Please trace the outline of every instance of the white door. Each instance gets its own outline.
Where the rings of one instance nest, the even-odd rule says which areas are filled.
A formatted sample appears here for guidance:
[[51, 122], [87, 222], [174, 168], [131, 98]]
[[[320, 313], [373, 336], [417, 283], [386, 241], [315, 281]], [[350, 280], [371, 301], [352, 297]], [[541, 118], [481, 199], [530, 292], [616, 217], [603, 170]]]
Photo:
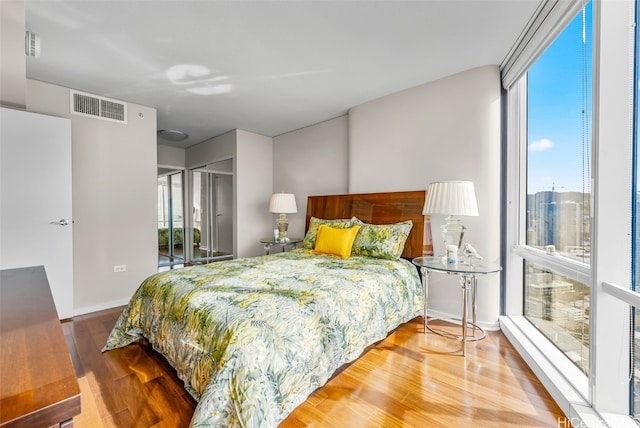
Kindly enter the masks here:
[[0, 107], [0, 269], [44, 265], [60, 320], [73, 317], [73, 278], [71, 125], [71, 120]]

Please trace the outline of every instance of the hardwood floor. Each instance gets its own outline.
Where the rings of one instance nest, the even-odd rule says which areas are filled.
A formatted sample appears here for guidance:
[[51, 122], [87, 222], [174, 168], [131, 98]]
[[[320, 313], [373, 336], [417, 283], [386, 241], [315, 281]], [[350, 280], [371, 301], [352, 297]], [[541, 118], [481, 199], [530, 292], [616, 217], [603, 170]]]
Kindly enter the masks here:
[[[424, 336], [421, 317], [400, 327], [329, 381], [326, 385], [315, 392], [282, 422], [281, 427], [493, 427], [548, 427], [571, 426], [559, 408], [501, 332], [490, 332], [483, 341], [468, 343], [466, 358], [460, 356], [460, 343], [429, 332]], [[76, 427], [187, 427], [197, 404], [185, 390], [168, 363], [147, 344], [139, 343], [104, 353], [99, 352], [122, 309], [118, 308], [77, 317], [62, 326], [78, 376], [82, 397], [82, 414], [74, 419]], [[460, 327], [454, 326], [452, 331], [457, 332]]]

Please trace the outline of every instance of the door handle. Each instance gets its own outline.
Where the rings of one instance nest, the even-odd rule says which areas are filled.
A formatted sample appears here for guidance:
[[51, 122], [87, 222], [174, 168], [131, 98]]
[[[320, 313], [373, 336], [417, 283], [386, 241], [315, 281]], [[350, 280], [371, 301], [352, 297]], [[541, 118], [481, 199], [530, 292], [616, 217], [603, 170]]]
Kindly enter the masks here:
[[66, 219], [60, 219], [62, 220], [51, 222], [50, 223], [50, 224], [64, 226], [68, 226], [70, 222]]

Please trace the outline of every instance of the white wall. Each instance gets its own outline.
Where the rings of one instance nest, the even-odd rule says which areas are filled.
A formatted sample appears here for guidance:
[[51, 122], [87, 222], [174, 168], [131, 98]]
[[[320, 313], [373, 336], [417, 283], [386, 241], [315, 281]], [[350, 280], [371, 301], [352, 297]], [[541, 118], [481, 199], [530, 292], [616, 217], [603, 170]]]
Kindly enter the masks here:
[[271, 215], [268, 211], [268, 203], [272, 190], [273, 171], [272, 158], [272, 138], [241, 130], [234, 130], [191, 147], [186, 150], [186, 168], [191, 168], [231, 158], [233, 159], [234, 183], [234, 256], [239, 257], [250, 257], [264, 254], [263, 246], [258, 242], [261, 237], [271, 236], [273, 228], [271, 221]]
[[[152, 108], [128, 103], [128, 121], [127, 125], [69, 114], [69, 89], [37, 81], [27, 80], [27, 110], [71, 119], [72, 135], [72, 166], [74, 234], [74, 311], [76, 315], [120, 305], [127, 302], [142, 280], [157, 271], [157, 192], [156, 111]], [[113, 273], [113, 265], [127, 265], [126, 272]]]
[[263, 246], [259, 243], [259, 238], [272, 236], [273, 226], [271, 215], [268, 211], [268, 206], [273, 187], [272, 138], [245, 131], [237, 130], [237, 156], [235, 180], [236, 186], [237, 228], [236, 232], [237, 250], [238, 257], [250, 257], [264, 254]]
[[2, 52], [2, 59], [0, 63], [0, 104], [20, 108], [25, 108], [26, 102], [26, 82], [25, 29], [25, 20], [24, 1], [20, 0], [4, 1], [0, 2], [0, 52]]
[[[298, 130], [287, 133], [273, 138], [273, 192], [295, 193], [298, 213], [288, 215], [289, 223], [289, 236], [296, 237], [304, 237], [307, 199], [311, 195], [347, 194], [348, 148], [348, 116], [342, 116], [337, 118]], [[272, 219], [272, 225], [276, 224], [276, 214]], [[267, 229], [265, 236], [269, 236]]]
[[[426, 189], [430, 181], [454, 179], [474, 181], [479, 207], [479, 217], [467, 217], [462, 220], [468, 228], [464, 241], [472, 244], [486, 260], [498, 262], [500, 254], [500, 79], [498, 66], [485, 66], [460, 73], [414, 88], [390, 95], [352, 108], [349, 114], [349, 193], [396, 191]], [[451, 276], [432, 274], [429, 305], [432, 314], [460, 317], [460, 291], [457, 279]], [[485, 327], [496, 328], [499, 314], [499, 274], [481, 278], [478, 293], [478, 319]], [[432, 225], [435, 254], [443, 253], [439, 229], [444, 219], [433, 216]]]
[[235, 158], [236, 154], [236, 131], [234, 130], [226, 133], [190, 147], [186, 149], [185, 162], [187, 168], [193, 168], [226, 159]]
[[157, 149], [157, 162], [158, 166], [175, 167], [179, 167], [184, 168], [186, 164], [186, 150], [182, 148], [163, 145], [158, 144]]

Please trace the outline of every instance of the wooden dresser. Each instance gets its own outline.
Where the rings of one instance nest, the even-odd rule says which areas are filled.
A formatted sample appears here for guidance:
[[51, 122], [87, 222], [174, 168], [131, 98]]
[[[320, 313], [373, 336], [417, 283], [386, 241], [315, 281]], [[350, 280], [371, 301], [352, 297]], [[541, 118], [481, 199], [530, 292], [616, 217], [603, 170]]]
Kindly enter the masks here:
[[43, 266], [0, 270], [0, 427], [27, 427], [32, 428], [73, 427], [73, 417], [81, 412], [80, 390]]

